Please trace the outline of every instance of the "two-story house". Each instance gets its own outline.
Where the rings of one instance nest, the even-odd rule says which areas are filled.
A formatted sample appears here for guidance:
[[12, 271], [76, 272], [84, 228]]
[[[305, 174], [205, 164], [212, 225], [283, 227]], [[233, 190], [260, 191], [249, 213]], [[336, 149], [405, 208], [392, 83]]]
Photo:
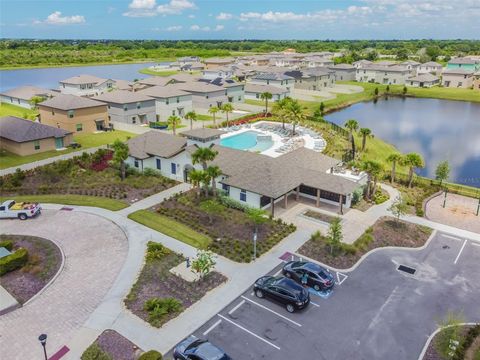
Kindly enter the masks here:
[[443, 71], [442, 78], [442, 84], [444, 87], [457, 88], [471, 88], [473, 85], [474, 74], [473, 70], [469, 70], [461, 68], [457, 68], [451, 69], [447, 68], [447, 69]]
[[139, 91], [138, 93], [149, 97], [155, 99], [155, 105], [156, 121], [167, 121], [170, 116], [175, 116], [184, 117], [189, 112], [193, 110], [192, 94], [191, 94], [176, 87], [176, 85], [170, 85], [166, 86], [155, 86]]
[[437, 76], [441, 75], [443, 69], [442, 65], [436, 62], [431, 61], [429, 62], [423, 63], [418, 66], [416, 70], [417, 71], [417, 75], [420, 75], [429, 73]]
[[80, 96], [93, 96], [101, 94], [106, 91], [109, 91], [115, 87], [115, 81], [112, 79], [105, 79], [90, 75], [79, 75], [63, 80], [59, 81], [59, 89], [62, 94], [70, 94]]
[[338, 64], [333, 66], [329, 66], [328, 69], [334, 72], [336, 81], [351, 81], [355, 80], [356, 73], [356, 69], [353, 65], [347, 64]]
[[249, 82], [255, 84], [272, 85], [278, 87], [282, 87], [289, 91], [293, 90], [295, 83], [295, 79], [292, 77], [281, 73], [273, 72], [266, 73], [259, 73], [255, 75], [250, 78]]
[[474, 71], [472, 72], [480, 71], [480, 60], [467, 57], [458, 57], [460, 58], [455, 58], [450, 60], [447, 64], [447, 70], [456, 69], [461, 69], [465, 70]]
[[33, 86], [23, 86], [5, 91], [0, 94], [0, 98], [1, 102], [10, 104], [30, 109], [34, 107], [34, 105], [31, 101], [32, 98], [37, 97], [44, 98], [44, 99], [55, 96], [58, 92], [46, 89]]

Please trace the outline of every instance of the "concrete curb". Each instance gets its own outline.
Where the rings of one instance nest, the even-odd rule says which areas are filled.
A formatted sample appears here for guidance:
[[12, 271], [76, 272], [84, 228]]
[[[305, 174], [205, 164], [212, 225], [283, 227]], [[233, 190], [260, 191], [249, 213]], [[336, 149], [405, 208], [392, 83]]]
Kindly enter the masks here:
[[[455, 325], [449, 325], [451, 326], [444, 327], [440, 327], [435, 330], [428, 338], [418, 358], [418, 360], [423, 360], [423, 359], [430, 344], [434, 337], [441, 331], [446, 328], [454, 326]], [[480, 323], [461, 323], [457, 325], [460, 326], [475, 326], [480, 324]]]
[[427, 213], [427, 208], [428, 202], [435, 198], [443, 193], [443, 191], [439, 191], [433, 194], [423, 201], [422, 208], [424, 212], [424, 217], [429, 220], [432, 221], [428, 216]]

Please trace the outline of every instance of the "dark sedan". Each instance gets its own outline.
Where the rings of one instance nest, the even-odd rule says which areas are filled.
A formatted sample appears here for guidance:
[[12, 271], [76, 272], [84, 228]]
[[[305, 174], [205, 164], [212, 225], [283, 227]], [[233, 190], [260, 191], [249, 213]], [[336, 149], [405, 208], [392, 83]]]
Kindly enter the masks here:
[[206, 340], [200, 339], [193, 335], [190, 336], [177, 345], [174, 350], [173, 355], [175, 360], [231, 360], [231, 358], [221, 349], [212, 344]]
[[301, 285], [302, 279], [306, 273], [307, 277], [307, 281], [306, 285], [312, 288], [317, 291], [326, 290], [333, 288], [335, 282], [332, 274], [328, 270], [317, 264], [311, 262], [297, 261], [291, 261], [284, 266], [282, 271], [285, 276], [294, 280]]
[[254, 292], [257, 297], [262, 298], [266, 297], [285, 305], [288, 312], [293, 313], [294, 311], [303, 309], [309, 304], [310, 300], [308, 291], [303, 287], [292, 280], [284, 277], [263, 276], [256, 281], [254, 285]]

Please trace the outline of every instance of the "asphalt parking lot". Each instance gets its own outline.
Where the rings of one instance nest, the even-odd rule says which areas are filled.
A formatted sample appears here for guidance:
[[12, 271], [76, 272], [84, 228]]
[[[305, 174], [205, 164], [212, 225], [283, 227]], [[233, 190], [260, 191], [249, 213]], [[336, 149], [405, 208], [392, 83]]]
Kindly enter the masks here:
[[[416, 360], [430, 334], [436, 329], [438, 320], [444, 317], [448, 311], [462, 313], [466, 321], [480, 321], [480, 243], [445, 234], [437, 233], [426, 248], [416, 251], [397, 249], [387, 249], [370, 254], [353, 272], [335, 275], [338, 283], [329, 296], [311, 295], [311, 304], [305, 310], [291, 314], [282, 306], [265, 299], [257, 299], [250, 288], [196, 331], [194, 335], [203, 338], [222, 348], [234, 359], [353, 359], [375, 359]], [[411, 274], [397, 270], [400, 265], [415, 268], [415, 273]], [[282, 268], [281, 264], [270, 272], [275, 275]]]

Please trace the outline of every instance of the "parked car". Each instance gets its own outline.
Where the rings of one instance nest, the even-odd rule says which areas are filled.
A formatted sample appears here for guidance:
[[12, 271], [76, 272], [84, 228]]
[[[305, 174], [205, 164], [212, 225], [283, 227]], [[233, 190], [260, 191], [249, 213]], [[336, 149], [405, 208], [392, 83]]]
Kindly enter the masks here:
[[308, 290], [294, 281], [285, 277], [263, 276], [256, 281], [254, 285], [254, 292], [257, 297], [262, 298], [268, 298], [285, 305], [287, 311], [291, 313], [304, 308], [309, 304], [310, 300]]
[[311, 262], [299, 261], [291, 261], [284, 266], [282, 271], [285, 276], [292, 279], [301, 285], [302, 279], [305, 273], [308, 275], [307, 280], [307, 286], [312, 287], [315, 291], [327, 290], [333, 288], [335, 282], [334, 277], [330, 272], [330, 271], [317, 264]]
[[41, 207], [38, 203], [34, 203], [22, 202], [17, 203], [13, 200], [6, 200], [0, 207], [0, 218], [18, 218], [21, 220], [25, 220], [29, 218], [33, 217], [41, 213]]
[[190, 336], [178, 344], [175, 348], [173, 352], [173, 356], [175, 360], [231, 360], [232, 358], [226, 354], [223, 350], [217, 347], [206, 340], [197, 338], [196, 336], [190, 334]]

